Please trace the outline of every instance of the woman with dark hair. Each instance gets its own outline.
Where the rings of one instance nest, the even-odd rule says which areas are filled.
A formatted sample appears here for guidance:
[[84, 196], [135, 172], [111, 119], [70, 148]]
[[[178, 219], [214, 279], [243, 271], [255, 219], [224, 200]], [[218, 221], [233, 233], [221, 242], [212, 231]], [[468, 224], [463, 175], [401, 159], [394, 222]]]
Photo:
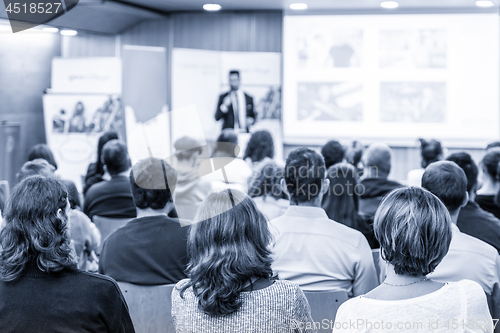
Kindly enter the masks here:
[[96, 162], [90, 164], [88, 167], [87, 173], [85, 177], [85, 183], [83, 191], [84, 195], [91, 186], [103, 180], [104, 172], [103, 164], [101, 158], [103, 147], [107, 142], [113, 140], [118, 139], [118, 133], [111, 131], [106, 132], [99, 138], [97, 150], [97, 158]]
[[0, 304], [0, 332], [37, 332], [41, 333], [66, 332], [134, 332], [127, 306], [115, 281], [107, 277], [78, 271], [68, 232], [68, 213], [70, 208], [66, 188], [57, 180], [40, 176], [32, 176], [23, 180], [13, 189], [5, 214], [5, 225], [0, 234], [0, 293], [2, 297]]
[[274, 142], [272, 136], [268, 131], [264, 130], [260, 130], [253, 133], [250, 139], [247, 144], [243, 160], [247, 161], [252, 167], [253, 170], [257, 170], [261, 168], [262, 165], [271, 161], [274, 156]]
[[261, 212], [270, 220], [283, 215], [289, 206], [289, 202], [287, 194], [281, 189], [281, 181], [284, 177], [284, 168], [280, 167], [274, 162], [271, 161], [263, 166], [263, 168], [255, 173], [251, 182], [248, 195], [252, 198]]
[[[457, 331], [468, 332], [493, 332], [493, 325], [484, 291], [479, 284], [471, 280], [443, 283], [427, 278], [427, 275], [433, 272], [448, 252], [452, 237], [452, 220], [446, 207], [440, 199], [428, 191], [418, 187], [396, 189], [388, 194], [381, 203], [375, 215], [374, 228], [376, 237], [380, 243], [382, 259], [387, 262], [387, 276], [382, 284], [366, 294], [352, 299], [342, 304], [337, 313], [333, 332], [376, 332], [387, 331], [410, 332], [422, 331], [443, 332]], [[456, 322], [465, 323], [459, 328], [452, 324]], [[349, 326], [353, 321], [357, 325]]]
[[483, 210], [485, 210], [493, 214], [498, 218], [500, 218], [500, 199], [498, 196], [500, 189], [500, 148], [493, 148], [484, 156], [479, 165], [479, 173], [478, 178], [480, 187], [477, 192], [475, 200]]
[[443, 149], [441, 144], [439, 141], [432, 139], [428, 141], [423, 139], [419, 139], [420, 144], [421, 158], [421, 168], [412, 170], [408, 173], [407, 180], [407, 186], [421, 186], [421, 181], [424, 170], [431, 163], [439, 161], [443, 159]]
[[269, 247], [272, 237], [268, 227], [268, 222], [249, 197], [235, 189], [211, 193], [199, 208], [196, 221], [200, 221], [192, 226], [188, 241], [188, 255], [190, 259], [187, 270], [189, 279], [182, 280], [175, 287], [172, 296], [172, 313], [176, 332], [254, 332], [310, 332], [311, 318], [309, 305], [303, 293], [296, 283], [276, 279], [271, 268], [272, 259]]
[[54, 170], [57, 170], [58, 166], [51, 150], [46, 144], [37, 144], [31, 148], [28, 154], [28, 161], [32, 161], [40, 158], [45, 160], [55, 168]]

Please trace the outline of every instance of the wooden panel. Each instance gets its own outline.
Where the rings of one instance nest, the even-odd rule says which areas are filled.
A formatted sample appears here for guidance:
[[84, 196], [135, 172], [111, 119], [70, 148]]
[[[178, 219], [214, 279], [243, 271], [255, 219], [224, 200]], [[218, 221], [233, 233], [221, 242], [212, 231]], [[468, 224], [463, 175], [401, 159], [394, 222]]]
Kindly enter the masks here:
[[66, 37], [67, 44], [67, 54], [64, 54], [65, 57], [115, 57], [115, 35], [93, 34], [80, 33], [76, 36], [72, 37]]

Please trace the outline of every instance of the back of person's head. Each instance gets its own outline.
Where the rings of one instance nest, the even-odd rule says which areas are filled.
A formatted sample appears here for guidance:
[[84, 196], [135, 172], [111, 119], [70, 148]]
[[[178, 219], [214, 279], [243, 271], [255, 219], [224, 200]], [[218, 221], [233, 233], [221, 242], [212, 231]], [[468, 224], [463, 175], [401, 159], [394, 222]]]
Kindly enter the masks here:
[[248, 142], [243, 159], [250, 158], [252, 162], [258, 162], [262, 160], [266, 157], [273, 158], [274, 156], [274, 142], [272, 136], [268, 131], [264, 130], [260, 130], [252, 134], [251, 138]]
[[287, 190], [290, 193], [290, 202], [298, 203], [310, 201], [322, 193], [322, 187], [326, 171], [324, 160], [322, 156], [313, 150], [303, 147], [301, 147], [291, 152], [286, 160], [285, 175], [285, 179]]
[[344, 158], [344, 148], [342, 144], [335, 140], [331, 140], [324, 145], [321, 150], [321, 153], [324, 158], [325, 163], [325, 167], [328, 169], [329, 168], [333, 165], [342, 162]]
[[500, 176], [498, 168], [500, 161], [500, 148], [492, 148], [483, 158], [480, 163], [483, 173], [487, 175], [494, 183], [500, 181]]
[[365, 170], [369, 172], [368, 177], [381, 178], [387, 178], [391, 170], [391, 166], [392, 150], [387, 144], [383, 143], [373, 143], [366, 149], [363, 155], [362, 159]]
[[30, 176], [37, 175], [48, 177], [54, 177], [54, 173], [55, 169], [53, 165], [50, 164], [47, 160], [39, 158], [25, 163], [20, 170], [16, 175], [17, 182], [20, 182], [26, 178]]
[[235, 312], [242, 306], [242, 301], [239, 297], [245, 283], [253, 277], [269, 279], [273, 277], [271, 252], [269, 248], [272, 238], [266, 218], [257, 208], [254, 202], [242, 192], [235, 190], [224, 190], [211, 193], [200, 206], [195, 220], [199, 222], [192, 225], [188, 241], [188, 249], [189, 263], [187, 269], [187, 274], [190, 280], [183, 288], [181, 292], [181, 298], [187, 288], [193, 287], [193, 292], [197, 296], [200, 309], [210, 316], [226, 316]]
[[176, 154], [177, 159], [182, 161], [191, 159], [196, 153], [201, 154], [202, 152], [202, 146], [197, 140], [193, 138], [188, 136], [184, 136], [176, 140], [174, 144], [176, 151], [175, 156]]
[[132, 168], [130, 175], [130, 186], [134, 202], [137, 208], [142, 209], [150, 208], [156, 210], [163, 209], [172, 197], [177, 181], [177, 173], [173, 167], [163, 160], [155, 158], [146, 158], [136, 163]]
[[426, 275], [434, 271], [447, 253], [449, 248], [452, 236], [451, 226], [452, 222], [450, 215], [443, 203], [435, 195], [424, 189], [417, 187], [397, 189], [389, 193], [382, 201], [374, 217], [374, 229], [375, 235], [380, 244], [382, 257], [394, 267], [396, 274], [417, 275]]
[[322, 206], [329, 218], [336, 221], [352, 227], [356, 226], [357, 220], [358, 200], [357, 193], [361, 192], [357, 187], [357, 170], [351, 163], [339, 163], [330, 167], [327, 171], [326, 176], [330, 181], [328, 192], [324, 194]]
[[255, 197], [264, 196], [262, 197], [270, 196], [276, 199], [288, 199], [288, 197], [281, 187], [281, 180], [284, 179], [284, 168], [279, 166], [274, 162], [271, 161], [263, 166], [255, 175], [252, 179], [248, 194], [251, 198]]
[[346, 162], [350, 163], [356, 167], [358, 166], [358, 165], [361, 161], [363, 153], [364, 148], [361, 142], [354, 140], [351, 144], [351, 145], [347, 147], [344, 156], [346, 160]]
[[110, 175], [115, 175], [125, 171], [130, 168], [130, 161], [126, 145], [122, 142], [118, 140], [111, 140], [106, 143], [103, 148], [102, 155], [102, 163], [106, 166], [107, 170]]
[[477, 182], [478, 172], [478, 168], [472, 158], [468, 153], [464, 152], [457, 152], [459, 153], [454, 153], [448, 156], [446, 160], [454, 162], [464, 171], [467, 178], [467, 191], [470, 195], [475, 188]]
[[114, 131], [108, 131], [101, 135], [98, 141], [97, 152], [96, 170], [98, 174], [104, 174], [102, 159], [102, 151], [104, 146], [108, 141], [115, 140], [119, 139], [118, 133]]
[[234, 157], [238, 154], [235, 150], [237, 147], [238, 141], [238, 137], [235, 131], [231, 129], [224, 129], [221, 133], [217, 139], [215, 149], [213, 155], [223, 157]]
[[25, 179], [15, 186], [7, 203], [5, 214], [5, 225], [0, 234], [0, 279], [4, 281], [11, 281], [19, 277], [28, 264], [36, 264], [40, 270], [46, 272], [56, 272], [69, 267], [77, 267], [73, 256], [68, 231], [66, 209], [68, 205], [66, 187], [55, 179], [39, 176], [32, 176]]
[[500, 148], [500, 141], [494, 141], [496, 142], [489, 143], [486, 148], [487, 152], [488, 151], [495, 148]]
[[67, 191], [68, 195], [68, 200], [70, 204], [71, 209], [74, 209], [81, 206], [79, 193], [75, 185], [72, 181], [68, 180], [60, 180], [60, 181], [65, 187]]
[[419, 139], [421, 145], [420, 150], [421, 148], [421, 165], [424, 169], [430, 164], [437, 161], [441, 160], [443, 156], [443, 150], [440, 142], [436, 140], [432, 139], [428, 141], [423, 139]]
[[57, 170], [58, 166], [56, 162], [52, 152], [49, 147], [45, 144], [37, 144], [31, 148], [28, 154], [28, 161], [32, 161], [39, 158], [46, 160], [47, 162], [53, 166], [54, 166], [54, 170]]
[[454, 162], [446, 161], [439, 161], [431, 164], [426, 168], [422, 178], [422, 187], [428, 190], [442, 200], [451, 214], [462, 206], [467, 196], [467, 178], [464, 171]]

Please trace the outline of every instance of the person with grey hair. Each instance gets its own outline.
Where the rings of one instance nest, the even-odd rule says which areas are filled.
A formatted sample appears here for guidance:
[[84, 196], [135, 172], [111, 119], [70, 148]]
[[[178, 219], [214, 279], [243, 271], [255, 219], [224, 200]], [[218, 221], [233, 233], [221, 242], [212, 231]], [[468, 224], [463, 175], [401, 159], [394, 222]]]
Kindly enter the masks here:
[[171, 195], [175, 192], [177, 180], [177, 173], [170, 165], [163, 160], [155, 158], [146, 158], [135, 164], [130, 172], [129, 184], [135, 205], [137, 209], [137, 218], [132, 220], [114, 232], [104, 241], [99, 262], [99, 272], [120, 281], [143, 285], [152, 285], [173, 284], [185, 278], [184, 270], [187, 263], [187, 234], [190, 228], [182, 227], [179, 219], [171, 216], [175, 210]]
[[374, 223], [375, 234], [380, 243], [382, 257], [387, 263], [387, 276], [381, 285], [364, 295], [350, 300], [341, 305], [337, 313], [333, 332], [375, 332], [396, 330], [400, 332], [430, 331], [435, 332], [448, 332], [456, 320], [467, 324], [468, 332], [493, 332], [493, 325], [485, 295], [480, 285], [474, 281], [464, 280], [457, 282], [439, 282], [427, 277], [435, 270], [446, 255], [453, 237], [452, 220], [445, 206], [438, 197], [427, 191], [418, 187], [396, 189], [386, 196], [376, 212]]
[[463, 279], [468, 279], [479, 283], [492, 302], [491, 309], [493, 318], [499, 318], [500, 312], [500, 298], [498, 294], [500, 283], [500, 256], [494, 247], [478, 239], [461, 232], [456, 224], [462, 207], [466, 206], [468, 201], [467, 182], [466, 174], [456, 163], [448, 161], [440, 161], [427, 166], [422, 178], [422, 187], [434, 194], [443, 202], [451, 216], [452, 239], [448, 253], [430, 277], [439, 281], [459, 281]]
[[[370, 145], [364, 153], [362, 158], [363, 168], [363, 176], [359, 186], [359, 212], [368, 225], [367, 229], [372, 230], [373, 218], [378, 207], [384, 196], [395, 189], [404, 186], [399, 183], [388, 179], [391, 169], [392, 150], [389, 146], [383, 143], [375, 143]], [[365, 234], [372, 248], [379, 248], [378, 242], [374, 236], [373, 232]]]
[[175, 155], [177, 162], [175, 168], [177, 172], [177, 184], [173, 199], [175, 204], [178, 216], [184, 219], [193, 220], [196, 214], [198, 208], [203, 201], [212, 191], [212, 186], [210, 180], [199, 172], [200, 157], [203, 152], [203, 146], [195, 139], [187, 136], [183, 136], [175, 141], [174, 146], [176, 150]]
[[107, 142], [103, 147], [101, 159], [105, 170], [110, 174], [111, 178], [110, 180], [99, 182], [91, 186], [85, 194], [84, 206], [83, 209], [84, 213], [92, 219], [94, 215], [97, 215], [110, 218], [136, 218], [136, 211], [129, 185], [128, 176], [131, 164], [126, 145], [121, 141], [116, 139]]

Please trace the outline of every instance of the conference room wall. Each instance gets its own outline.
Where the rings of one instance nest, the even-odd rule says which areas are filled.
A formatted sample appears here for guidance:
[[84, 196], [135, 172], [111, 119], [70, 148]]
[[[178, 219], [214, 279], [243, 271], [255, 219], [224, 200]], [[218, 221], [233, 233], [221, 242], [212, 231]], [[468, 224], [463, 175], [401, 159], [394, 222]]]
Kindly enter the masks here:
[[43, 114], [42, 96], [45, 90], [50, 87], [52, 58], [60, 56], [61, 35], [57, 34], [34, 32], [27, 32], [16, 34], [0, 33], [0, 121], [14, 122], [21, 123], [19, 148], [15, 155], [14, 170], [18, 170], [26, 159], [29, 149], [35, 144], [45, 142], [45, 134]]

